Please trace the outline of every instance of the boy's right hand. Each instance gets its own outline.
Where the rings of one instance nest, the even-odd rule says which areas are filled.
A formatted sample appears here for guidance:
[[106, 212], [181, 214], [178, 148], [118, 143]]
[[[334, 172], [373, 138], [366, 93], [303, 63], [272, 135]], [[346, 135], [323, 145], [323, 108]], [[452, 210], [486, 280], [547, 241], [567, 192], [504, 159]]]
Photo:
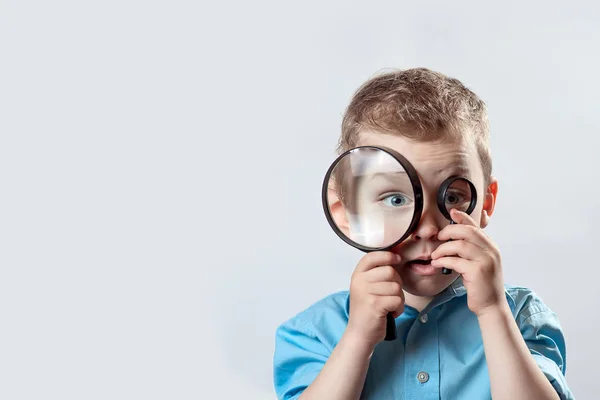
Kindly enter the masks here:
[[366, 254], [359, 262], [352, 276], [350, 288], [350, 312], [348, 325], [346, 329], [346, 333], [355, 337], [366, 345], [373, 347], [385, 338], [386, 332], [387, 314], [391, 312], [395, 319], [404, 311], [404, 298], [401, 279], [398, 273], [392, 266], [399, 264], [401, 260], [400, 256], [394, 253], [380, 251]]

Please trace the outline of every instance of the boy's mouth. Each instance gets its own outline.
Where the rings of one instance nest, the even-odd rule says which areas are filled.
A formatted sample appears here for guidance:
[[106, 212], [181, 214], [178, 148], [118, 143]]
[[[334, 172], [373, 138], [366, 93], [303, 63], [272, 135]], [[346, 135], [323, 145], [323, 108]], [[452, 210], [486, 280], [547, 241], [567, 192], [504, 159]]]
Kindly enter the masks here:
[[431, 265], [431, 258], [421, 258], [410, 261], [406, 265], [409, 269], [419, 275], [428, 276], [434, 275], [438, 273], [437, 269]]
[[416, 259], [412, 261], [411, 262], [411, 263], [422, 264], [424, 265], [429, 264], [431, 263], [431, 259]]

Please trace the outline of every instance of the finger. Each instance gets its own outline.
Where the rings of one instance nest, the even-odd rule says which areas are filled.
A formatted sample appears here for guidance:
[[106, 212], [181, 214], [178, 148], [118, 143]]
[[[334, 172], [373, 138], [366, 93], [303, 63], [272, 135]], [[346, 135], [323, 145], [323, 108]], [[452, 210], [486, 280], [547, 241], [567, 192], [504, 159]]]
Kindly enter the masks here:
[[399, 264], [401, 260], [400, 256], [392, 252], [386, 251], [378, 251], [369, 253], [362, 258], [359, 262], [354, 272], [365, 272], [377, 267], [382, 266], [386, 266], [395, 265]]
[[369, 282], [396, 282], [400, 284], [402, 283], [399, 273], [391, 266], [381, 266], [368, 271], [364, 273], [364, 279]]
[[465, 259], [458, 257], [442, 257], [436, 260], [432, 260], [431, 265], [437, 268], [446, 268], [451, 269], [462, 275], [468, 272], [474, 268], [474, 262], [470, 260]]
[[367, 289], [370, 294], [381, 296], [402, 296], [402, 286], [397, 282], [377, 282], [369, 285]]
[[377, 300], [382, 310], [387, 316], [387, 313], [391, 313], [397, 317], [403, 310], [404, 304], [404, 300], [403, 296], [378, 296]]
[[458, 224], [469, 225], [477, 227], [478, 226], [474, 219], [468, 214], [464, 212], [460, 211], [456, 209], [452, 209], [450, 213], [453, 220], [455, 222]]
[[480, 260], [484, 251], [482, 248], [464, 240], [457, 240], [448, 242], [441, 244], [431, 255], [433, 261], [442, 257], [453, 256], [458, 256], [465, 259], [470, 260]]
[[454, 224], [452, 225], [448, 225], [438, 233], [437, 238], [442, 241], [453, 240], [465, 240], [478, 246], [484, 249], [491, 247], [490, 239], [483, 231], [482, 229], [471, 225]]
[[403, 305], [398, 308], [397, 309], [396, 311], [392, 312], [391, 313], [394, 319], [398, 318], [403, 312], [404, 311], [404, 307]]

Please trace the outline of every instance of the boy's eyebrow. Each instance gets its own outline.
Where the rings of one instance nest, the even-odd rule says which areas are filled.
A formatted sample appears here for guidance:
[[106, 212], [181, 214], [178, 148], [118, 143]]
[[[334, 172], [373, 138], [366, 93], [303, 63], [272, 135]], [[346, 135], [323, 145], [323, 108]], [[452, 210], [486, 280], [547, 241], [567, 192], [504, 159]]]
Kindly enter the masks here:
[[406, 175], [406, 171], [405, 171], [397, 170], [399, 171], [387, 172], [378, 172], [371, 174], [370, 175], [369, 179], [372, 180], [376, 178], [382, 177], [385, 178], [391, 178], [393, 174], [394, 176], [394, 177], [398, 175]]
[[408, 187], [412, 187], [411, 182], [407, 175], [406, 171], [395, 171], [393, 172], [379, 172], [372, 174], [368, 177], [366, 182], [372, 182], [378, 180], [382, 180], [395, 185], [399, 185]]
[[437, 175], [441, 174], [450, 170], [452, 171], [454, 175], [469, 175], [470, 171], [470, 170], [467, 164], [464, 160], [456, 160], [458, 161], [454, 162], [448, 166], [443, 168], [441, 168], [435, 171], [436, 176]]

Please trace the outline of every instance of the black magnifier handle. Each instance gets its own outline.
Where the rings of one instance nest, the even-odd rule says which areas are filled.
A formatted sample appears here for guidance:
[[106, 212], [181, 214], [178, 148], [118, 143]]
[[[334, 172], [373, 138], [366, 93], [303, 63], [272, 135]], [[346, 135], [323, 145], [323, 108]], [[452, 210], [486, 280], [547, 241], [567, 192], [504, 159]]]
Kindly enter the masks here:
[[[452, 270], [445, 267], [443, 267], [442, 270], [442, 274], [447, 275], [451, 274], [452, 272]], [[451, 219], [450, 224], [457, 224], [452, 220]], [[448, 242], [453, 240], [451, 239], [449, 239]]]
[[385, 341], [392, 341], [396, 339], [397, 337], [397, 331], [394, 316], [390, 313], [387, 314], [387, 319], [386, 332]]

